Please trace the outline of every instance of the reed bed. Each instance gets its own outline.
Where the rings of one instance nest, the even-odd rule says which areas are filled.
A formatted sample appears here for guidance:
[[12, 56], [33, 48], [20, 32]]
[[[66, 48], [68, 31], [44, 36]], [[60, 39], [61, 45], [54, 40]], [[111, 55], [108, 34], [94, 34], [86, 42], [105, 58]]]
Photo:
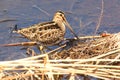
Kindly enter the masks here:
[[[120, 78], [120, 33], [116, 33], [105, 37], [97, 36], [90, 36], [80, 37], [80, 40], [73, 39], [69, 39], [67, 45], [64, 45], [54, 50], [47, 52], [44, 54], [42, 54], [21, 59], [10, 61], [1, 61], [0, 64], [0, 79], [3, 80], [65, 80], [63, 79], [70, 80], [79, 80], [81, 79], [90, 80], [90, 77], [94, 77], [99, 79], [112, 80], [119, 80]], [[69, 45], [69, 49], [68, 47]]]

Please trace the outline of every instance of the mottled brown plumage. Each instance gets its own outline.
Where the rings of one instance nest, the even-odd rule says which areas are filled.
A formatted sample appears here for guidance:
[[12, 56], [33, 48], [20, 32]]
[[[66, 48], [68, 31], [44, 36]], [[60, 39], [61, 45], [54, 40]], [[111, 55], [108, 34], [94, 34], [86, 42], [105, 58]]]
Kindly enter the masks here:
[[64, 38], [65, 32], [66, 30], [65, 25], [69, 26], [68, 27], [74, 35], [78, 38], [75, 34], [70, 26], [67, 21], [63, 12], [59, 11], [57, 11], [54, 16], [52, 21], [43, 23], [39, 23], [26, 28], [18, 29], [20, 30], [15, 31], [13, 31], [22, 35], [28, 39], [32, 41], [39, 42], [41, 45], [46, 46], [50, 46], [60, 43]]

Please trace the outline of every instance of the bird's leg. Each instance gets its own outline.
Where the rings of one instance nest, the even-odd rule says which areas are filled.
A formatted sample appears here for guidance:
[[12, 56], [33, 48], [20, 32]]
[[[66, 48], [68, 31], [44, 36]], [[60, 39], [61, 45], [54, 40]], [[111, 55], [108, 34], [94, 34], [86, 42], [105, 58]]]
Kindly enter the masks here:
[[35, 56], [36, 54], [34, 50], [30, 48], [28, 48], [27, 47], [26, 54], [30, 56], [31, 54], [31, 56]]
[[39, 45], [37, 46], [39, 51], [43, 54], [47, 53], [46, 52], [45, 48], [46, 50], [45, 46]]
[[26, 51], [26, 55], [29, 56], [36, 56], [37, 54], [34, 50], [33, 48], [32, 50], [32, 46], [24, 46], [19, 50], [25, 50]]

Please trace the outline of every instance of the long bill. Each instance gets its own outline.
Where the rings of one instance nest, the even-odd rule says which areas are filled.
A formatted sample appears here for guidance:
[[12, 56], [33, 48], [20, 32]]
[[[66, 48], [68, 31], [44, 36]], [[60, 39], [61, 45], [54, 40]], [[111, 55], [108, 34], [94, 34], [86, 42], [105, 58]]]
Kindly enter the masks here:
[[66, 25], [76, 38], [79, 39], [79, 38], [75, 33], [70, 25], [65, 18], [64, 21], [65, 19], [65, 23]]

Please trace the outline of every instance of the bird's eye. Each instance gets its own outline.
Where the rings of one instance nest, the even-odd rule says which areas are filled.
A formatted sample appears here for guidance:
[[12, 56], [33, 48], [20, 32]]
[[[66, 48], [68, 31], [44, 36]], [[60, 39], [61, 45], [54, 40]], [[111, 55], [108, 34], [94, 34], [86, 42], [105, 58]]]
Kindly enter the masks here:
[[59, 15], [62, 16], [62, 14]]

